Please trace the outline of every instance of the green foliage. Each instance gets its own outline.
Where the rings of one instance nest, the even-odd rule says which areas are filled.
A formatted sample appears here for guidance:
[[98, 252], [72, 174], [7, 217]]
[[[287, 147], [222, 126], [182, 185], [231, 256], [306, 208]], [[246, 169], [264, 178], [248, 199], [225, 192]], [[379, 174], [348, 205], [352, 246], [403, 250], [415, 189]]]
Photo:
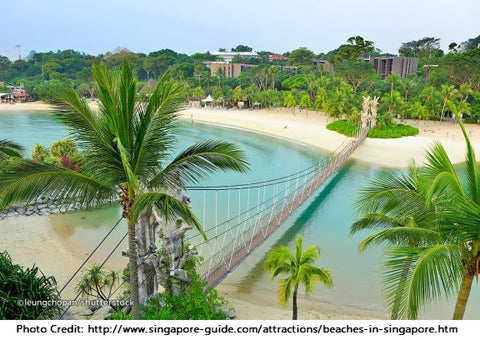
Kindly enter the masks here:
[[[55, 318], [61, 310], [59, 306], [53, 303], [58, 300], [58, 297], [55, 278], [53, 276], [47, 277], [35, 266], [26, 269], [18, 265], [12, 263], [11, 257], [5, 252], [0, 254], [0, 319], [5, 320], [31, 320]], [[36, 305], [28, 305], [24, 302], [30, 302]]]
[[10, 157], [21, 157], [21, 152], [25, 149], [20, 145], [18, 144], [8, 140], [4, 139], [0, 140], [0, 161]]
[[474, 38], [471, 38], [464, 42], [462, 42], [460, 46], [463, 51], [474, 50], [478, 49], [478, 47], [480, 43], [480, 35]]
[[373, 232], [361, 242], [359, 249], [363, 250], [371, 246], [385, 246], [385, 253], [382, 271], [385, 287], [386, 303], [393, 319], [416, 319], [425, 305], [446, 298], [457, 297], [453, 319], [462, 319], [466, 308], [474, 278], [478, 277], [480, 258], [480, 231], [478, 227], [480, 200], [479, 170], [474, 150], [463, 124], [459, 121], [460, 127], [466, 143], [466, 160], [461, 169], [453, 166], [443, 146], [437, 142], [426, 154], [427, 161], [422, 168], [413, 166], [406, 172], [392, 176], [383, 176], [376, 178], [365, 188], [361, 190], [356, 205], [362, 217], [351, 226], [351, 233], [368, 230]]
[[401, 56], [423, 58], [430, 58], [434, 56], [442, 56], [443, 52], [440, 48], [440, 39], [432, 37], [426, 37], [421, 39], [403, 43], [399, 49], [399, 53]]
[[303, 252], [303, 238], [300, 236], [295, 239], [295, 251], [291, 252], [286, 246], [282, 245], [270, 251], [264, 265], [265, 271], [272, 271], [271, 280], [280, 275], [286, 275], [285, 278], [280, 279], [278, 291], [278, 303], [285, 307], [293, 292], [293, 319], [297, 320], [297, 296], [299, 285], [305, 286], [305, 293], [307, 297], [313, 292], [318, 282], [321, 282], [330, 288], [333, 284], [331, 274], [329, 270], [317, 267], [314, 265], [320, 254], [320, 249], [315, 246], [309, 246]]
[[335, 73], [339, 75], [345, 81], [351, 84], [356, 92], [362, 83], [369, 79], [374, 81], [377, 80], [377, 76], [372, 64], [364, 61], [358, 60], [346, 60], [335, 65]]
[[408, 125], [399, 124], [395, 126], [387, 126], [383, 128], [378, 128], [376, 127], [370, 130], [367, 136], [370, 138], [397, 138], [417, 135], [419, 132], [418, 128]]
[[[112, 270], [108, 271], [102, 268], [97, 264], [93, 264], [88, 268], [83, 270], [81, 277], [75, 288], [76, 293], [81, 294], [82, 297], [90, 297], [107, 302], [111, 302], [112, 298], [117, 297], [118, 290], [125, 287], [124, 283], [118, 273]], [[115, 304], [110, 306], [116, 308]]]
[[[408, 136], [413, 136], [419, 133], [418, 129], [409, 125], [398, 124], [394, 126], [386, 126], [381, 128], [377, 126], [370, 130], [368, 134], [368, 138], [398, 138]], [[340, 133], [349, 137], [355, 136], [358, 131], [358, 122], [349, 122], [345, 120], [338, 120], [327, 125], [327, 129]]]
[[128, 220], [131, 275], [130, 279], [134, 316], [138, 318], [139, 308], [137, 259], [135, 251], [135, 225], [140, 214], [155, 206], [166, 222], [179, 219], [203, 233], [202, 226], [188, 205], [172, 195], [174, 188], [184, 187], [188, 183], [193, 183], [218, 170], [244, 172], [249, 169], [244, 152], [230, 142], [207, 140], [196, 143], [172, 157], [171, 148], [176, 142], [176, 112], [186, 98], [185, 86], [169, 78], [169, 73], [160, 78], [146, 105], [136, 105], [136, 82], [133, 72], [125, 57], [121, 71], [109, 69], [105, 64], [94, 64], [93, 69], [101, 111], [93, 111], [71, 86], [55, 88], [54, 95], [65, 109], [59, 117], [69, 128], [75, 141], [81, 145], [85, 156], [80, 171], [36, 161], [22, 160], [20, 166], [11, 168], [0, 176], [0, 203], [2, 207], [18, 203], [32, 202], [41, 194], [49, 195], [53, 200], [64, 200], [83, 208], [98, 206], [115, 199], [123, 209], [123, 217]]
[[122, 311], [117, 311], [113, 313], [108, 317], [108, 320], [132, 320], [133, 318], [131, 314], [126, 314]]
[[374, 42], [366, 40], [360, 36], [356, 36], [354, 37], [350, 37], [347, 41], [350, 45], [343, 45], [338, 49], [337, 54], [341, 59], [346, 59], [353, 60], [370, 55], [374, 50]]
[[80, 153], [78, 153], [75, 141], [72, 139], [63, 139], [54, 142], [47, 148], [40, 143], [36, 143], [32, 151], [31, 158], [33, 160], [50, 164], [60, 165], [74, 170], [78, 170], [81, 165], [81, 159], [82, 157]]
[[228, 318], [225, 312], [227, 307], [227, 303], [225, 299], [219, 297], [215, 289], [207, 287], [207, 283], [201, 280], [196, 274], [193, 274], [192, 283], [186, 289], [185, 293], [177, 296], [174, 296], [160, 293], [157, 297], [148, 301], [146, 306], [143, 308], [144, 316], [143, 318], [149, 320], [224, 320]]
[[352, 137], [356, 135], [358, 131], [358, 124], [352, 123], [350, 123], [346, 120], [337, 120], [327, 125], [327, 129], [334, 131], [335, 131], [349, 137]]
[[239, 45], [236, 47], [231, 49], [232, 52], [251, 52], [252, 50], [252, 48], [248, 46], [244, 45]]
[[297, 104], [297, 102], [294, 96], [291, 92], [287, 92], [284, 97], [284, 99], [283, 103], [284, 107], [293, 109]]
[[299, 48], [294, 50], [290, 53], [290, 57], [289, 61], [291, 65], [298, 66], [307, 66], [311, 65], [314, 58], [315, 58], [315, 54], [310, 50], [305, 47], [301, 47]]

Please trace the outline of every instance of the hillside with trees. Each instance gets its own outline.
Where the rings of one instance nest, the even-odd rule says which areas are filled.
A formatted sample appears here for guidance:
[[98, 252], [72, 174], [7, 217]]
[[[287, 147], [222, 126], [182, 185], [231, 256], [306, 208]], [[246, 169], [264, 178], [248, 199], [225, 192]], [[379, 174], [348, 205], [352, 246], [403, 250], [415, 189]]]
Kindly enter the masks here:
[[[91, 69], [94, 63], [100, 61], [111, 67], [118, 67], [125, 58], [130, 64], [138, 81], [139, 89], [150, 79], [157, 79], [168, 70], [172, 78], [186, 85], [191, 98], [203, 98], [210, 94], [214, 100], [213, 104], [231, 108], [243, 101], [243, 107], [284, 107], [294, 110], [305, 109], [322, 111], [335, 119], [343, 119], [350, 123], [358, 122], [363, 96], [376, 96], [380, 98], [378, 128], [396, 125], [402, 119], [446, 119], [455, 114], [464, 118], [469, 122], [476, 121], [480, 110], [480, 50], [478, 46], [480, 36], [458, 43], [450, 43], [448, 53], [440, 49], [440, 38], [429, 37], [402, 43], [398, 50], [399, 55], [419, 58], [417, 72], [404, 78], [392, 73], [386, 77], [376, 73], [371, 63], [365, 62], [364, 58], [375, 56], [390, 56], [380, 52], [373, 42], [355, 35], [333, 51], [317, 55], [305, 46], [286, 53], [258, 52], [259, 58], [235, 57], [234, 62], [253, 64], [237, 78], [228, 78], [221, 71], [212, 75], [206, 64], [219, 58], [209, 53], [197, 53], [189, 56], [169, 49], [164, 49], [146, 54], [133, 52], [123, 47], [101, 55], [93, 56], [71, 50], [42, 53], [30, 52], [28, 59], [12, 61], [5, 57], [0, 57], [0, 81], [15, 85], [23, 84], [33, 100], [40, 99], [49, 100], [49, 88], [65, 82], [72, 83], [75, 89], [86, 98], [95, 97]], [[230, 50], [234, 52], [250, 52], [252, 47], [240, 45]], [[284, 56], [285, 60], [268, 61], [271, 54]]]

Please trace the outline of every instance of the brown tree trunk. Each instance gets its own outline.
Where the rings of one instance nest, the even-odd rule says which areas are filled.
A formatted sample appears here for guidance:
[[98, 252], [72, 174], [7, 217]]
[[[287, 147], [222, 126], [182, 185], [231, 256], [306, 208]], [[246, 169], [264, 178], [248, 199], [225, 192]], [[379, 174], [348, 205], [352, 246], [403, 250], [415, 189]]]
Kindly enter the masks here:
[[292, 320], [297, 320], [298, 318], [298, 307], [297, 302], [298, 288], [298, 284], [296, 284], [294, 289], [293, 296], [293, 313]]
[[453, 320], [461, 320], [463, 319], [467, 303], [470, 293], [474, 276], [468, 271], [466, 271], [462, 280], [455, 307], [454, 315], [453, 316]]
[[135, 224], [128, 223], [128, 242], [129, 248], [128, 255], [129, 253], [130, 275], [130, 291], [131, 297], [133, 304], [132, 309], [133, 319], [137, 320], [140, 319], [139, 289], [138, 274], [137, 249], [136, 245], [135, 232]]

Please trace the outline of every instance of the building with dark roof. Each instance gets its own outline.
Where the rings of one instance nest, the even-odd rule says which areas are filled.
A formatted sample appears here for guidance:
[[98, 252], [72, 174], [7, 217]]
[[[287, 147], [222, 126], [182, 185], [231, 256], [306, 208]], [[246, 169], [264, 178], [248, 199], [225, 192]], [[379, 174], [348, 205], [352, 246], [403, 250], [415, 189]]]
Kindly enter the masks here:
[[377, 73], [382, 75], [385, 77], [392, 73], [396, 74], [403, 78], [407, 77], [408, 75], [416, 72], [418, 68], [418, 58], [408, 57], [373, 57], [365, 60], [368, 61], [372, 64]]

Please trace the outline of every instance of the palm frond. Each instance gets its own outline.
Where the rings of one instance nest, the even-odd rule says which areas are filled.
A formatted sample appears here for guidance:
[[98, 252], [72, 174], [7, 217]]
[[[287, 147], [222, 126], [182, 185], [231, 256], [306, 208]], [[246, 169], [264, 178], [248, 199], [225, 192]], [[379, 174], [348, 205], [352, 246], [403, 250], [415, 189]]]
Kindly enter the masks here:
[[168, 79], [168, 71], [158, 80], [157, 85], [150, 98], [147, 104], [141, 102], [137, 106], [137, 115], [138, 119], [135, 129], [135, 153], [134, 172], [138, 175], [147, 178], [151, 169], [158, 166], [157, 159], [161, 159], [165, 154], [174, 144], [176, 140], [174, 135], [176, 124], [176, 112], [181, 104], [185, 101], [186, 97], [185, 87], [177, 82], [173, 82]]
[[359, 250], [363, 251], [369, 248], [377, 246], [425, 246], [425, 245], [441, 243], [443, 239], [443, 235], [438, 231], [422, 228], [397, 226], [395, 227], [383, 229], [372, 234], [365, 238], [359, 245]]
[[147, 192], [143, 193], [140, 193], [136, 198], [131, 208], [130, 219], [130, 223], [135, 223], [140, 215], [142, 213], [156, 207], [167, 223], [175, 222], [178, 219], [182, 219], [187, 224], [196, 228], [205, 240], [207, 239], [206, 235], [200, 223], [188, 205], [177, 199], [173, 196], [164, 192]]
[[2, 173], [0, 180], [0, 201], [4, 207], [8, 206], [15, 203], [31, 203], [43, 195], [55, 201], [73, 204], [74, 203], [82, 207], [90, 207], [109, 202], [115, 197], [115, 189], [108, 183], [103, 182], [97, 178], [90, 177], [75, 171], [59, 166], [22, 160]]
[[[320, 255], [320, 249], [316, 246], [311, 246], [307, 247], [301, 256], [299, 263], [302, 265], [313, 265]], [[300, 250], [302, 249], [301, 247]]]
[[291, 277], [283, 279], [282, 278], [279, 282], [278, 291], [278, 301], [281, 306], [285, 307], [288, 303], [288, 301], [291, 295], [292, 287], [294, 283]]
[[3, 140], [0, 140], [0, 160], [1, 160], [7, 157], [21, 157], [21, 153], [24, 149], [22, 146], [14, 142], [5, 139], [1, 139]]
[[330, 271], [326, 269], [312, 266], [307, 266], [303, 271], [302, 275], [300, 275], [301, 281], [305, 288], [305, 293], [308, 297], [314, 290], [318, 282], [322, 283], [327, 287], [333, 287], [333, 281], [332, 276]]
[[480, 204], [480, 189], [478, 179], [479, 175], [479, 171], [474, 150], [465, 128], [461, 119], [457, 119], [461, 128], [466, 144], [467, 153], [466, 154], [466, 161], [465, 166], [467, 175], [468, 187], [471, 200], [477, 204]]
[[[295, 261], [295, 258], [291, 252], [286, 246], [282, 245], [271, 250], [266, 261], [264, 265], [265, 271], [274, 271], [272, 279], [281, 273], [288, 273], [289, 269], [289, 264]], [[280, 268], [278, 271], [276, 269], [277, 267]]]
[[421, 171], [422, 176], [430, 180], [431, 184], [429, 193], [427, 195], [427, 202], [430, 201], [434, 194], [442, 193], [450, 190], [460, 197], [464, 197], [464, 191], [459, 178], [442, 144], [437, 142], [435, 142], [431, 150], [428, 151], [426, 155], [427, 161]]
[[214, 171], [223, 170], [233, 170], [241, 173], [248, 171], [248, 165], [244, 152], [232, 143], [221, 141], [208, 140], [198, 143], [188, 148], [182, 152], [168, 165], [164, 168], [162, 172], [151, 180], [150, 186], [155, 187], [166, 187], [170, 186], [183, 187], [188, 183], [196, 183], [210, 173]]
[[[463, 266], [458, 246], [454, 244], [446, 244], [444, 245], [435, 245], [423, 248], [419, 247], [396, 248], [388, 249], [386, 253], [387, 259], [384, 263], [385, 270], [384, 272], [385, 292], [388, 308], [396, 307], [399, 318], [416, 319], [427, 302], [439, 300], [444, 295], [448, 298], [457, 292], [463, 275]], [[406, 278], [402, 283], [402, 274], [408, 264], [409, 269]], [[402, 293], [400, 295], [398, 289], [402, 289]]]

